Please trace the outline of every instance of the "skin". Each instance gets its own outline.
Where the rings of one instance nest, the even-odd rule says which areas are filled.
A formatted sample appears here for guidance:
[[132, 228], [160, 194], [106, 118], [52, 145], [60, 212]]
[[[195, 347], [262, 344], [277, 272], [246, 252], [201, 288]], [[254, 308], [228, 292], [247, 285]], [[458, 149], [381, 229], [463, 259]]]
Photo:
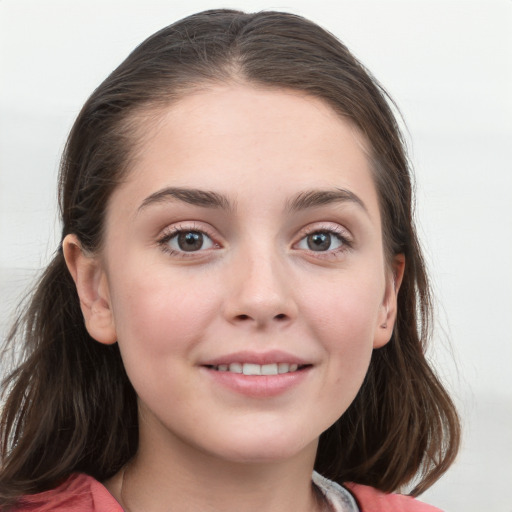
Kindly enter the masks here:
[[[319, 435], [341, 416], [353, 400], [364, 379], [373, 350], [389, 342], [396, 313], [396, 299], [405, 261], [398, 255], [392, 263], [385, 262], [377, 192], [373, 183], [365, 140], [352, 125], [319, 99], [284, 90], [264, 89], [239, 84], [213, 87], [192, 93], [159, 114], [158, 122], [146, 126], [147, 135], [126, 181], [116, 189], [108, 204], [104, 244], [100, 254], [86, 254], [73, 234], [64, 241], [65, 259], [76, 283], [87, 328], [93, 338], [106, 344], [118, 342], [126, 369], [139, 398], [140, 446], [135, 459], [120, 473], [105, 485], [128, 510], [306, 511], [320, 509], [310, 482]], [[308, 362], [308, 369], [297, 383], [274, 396], [248, 396], [221, 385], [204, 363], [241, 350], [259, 354], [278, 349]], [[191, 204], [170, 194], [154, 195], [170, 187], [213, 192], [223, 196], [220, 206]], [[345, 190], [350, 198], [289, 209], [295, 198], [311, 190], [335, 191]], [[202, 249], [188, 252], [181, 250], [176, 232], [204, 232]], [[308, 244], [315, 233], [331, 233], [331, 242], [315, 251]]]

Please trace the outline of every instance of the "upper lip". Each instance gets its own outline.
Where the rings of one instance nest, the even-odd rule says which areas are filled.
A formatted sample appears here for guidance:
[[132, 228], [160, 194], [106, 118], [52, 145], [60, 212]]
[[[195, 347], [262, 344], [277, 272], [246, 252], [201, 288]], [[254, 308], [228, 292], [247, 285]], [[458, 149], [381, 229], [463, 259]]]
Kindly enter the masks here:
[[246, 363], [263, 365], [277, 363], [285, 363], [303, 365], [311, 364], [311, 362], [286, 352], [278, 350], [274, 350], [264, 352], [240, 351], [205, 360], [206, 361], [200, 363], [203, 366], [211, 366], [228, 365], [234, 363]]

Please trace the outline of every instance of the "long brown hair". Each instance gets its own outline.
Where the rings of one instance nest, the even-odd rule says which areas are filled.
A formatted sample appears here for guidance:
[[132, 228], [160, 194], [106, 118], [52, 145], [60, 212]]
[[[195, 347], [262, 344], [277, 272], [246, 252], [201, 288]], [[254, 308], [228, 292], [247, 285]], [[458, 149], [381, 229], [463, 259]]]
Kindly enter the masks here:
[[[431, 326], [431, 298], [425, 267], [414, 227], [410, 169], [401, 134], [385, 91], [339, 40], [318, 26], [296, 15], [274, 12], [250, 14], [228, 10], [201, 12], [165, 28], [146, 40], [96, 89], [82, 109], [72, 129], [62, 158], [59, 187], [63, 234], [75, 233], [86, 250], [97, 251], [101, 246], [106, 205], [114, 188], [120, 183], [137, 151], [139, 116], [177, 100], [191, 90], [208, 82], [239, 81], [260, 86], [295, 89], [322, 99], [358, 127], [370, 142], [372, 166], [380, 202], [385, 250], [389, 256], [403, 252], [407, 263], [398, 299], [398, 314], [392, 339], [386, 346], [374, 351], [366, 379], [355, 400], [342, 417], [321, 436], [315, 469], [332, 480], [359, 482], [390, 492], [414, 480], [417, 484], [412, 494], [420, 493], [438, 479], [456, 457], [459, 441], [459, 422], [453, 404], [424, 357]], [[22, 360], [3, 382], [5, 402], [1, 420], [0, 505], [11, 503], [19, 496], [51, 488], [75, 471], [86, 472], [101, 481], [113, 475], [136, 453], [138, 438], [136, 395], [126, 375], [117, 346], [105, 346], [93, 340], [85, 328], [76, 290], [59, 249], [40, 281], [25, 312], [11, 332], [8, 343], [22, 342]]]

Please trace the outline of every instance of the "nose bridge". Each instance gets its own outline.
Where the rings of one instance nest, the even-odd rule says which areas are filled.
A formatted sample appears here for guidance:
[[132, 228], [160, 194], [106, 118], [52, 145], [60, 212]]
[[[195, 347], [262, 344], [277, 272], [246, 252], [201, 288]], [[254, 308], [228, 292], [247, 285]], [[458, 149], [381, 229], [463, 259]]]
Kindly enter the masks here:
[[226, 311], [231, 321], [239, 321], [251, 322], [261, 326], [273, 321], [284, 321], [293, 319], [296, 315], [296, 309], [286, 265], [284, 261], [285, 255], [280, 253], [273, 242], [269, 241], [265, 243], [251, 244], [238, 251], [233, 269], [232, 284], [227, 302], [227, 307]]

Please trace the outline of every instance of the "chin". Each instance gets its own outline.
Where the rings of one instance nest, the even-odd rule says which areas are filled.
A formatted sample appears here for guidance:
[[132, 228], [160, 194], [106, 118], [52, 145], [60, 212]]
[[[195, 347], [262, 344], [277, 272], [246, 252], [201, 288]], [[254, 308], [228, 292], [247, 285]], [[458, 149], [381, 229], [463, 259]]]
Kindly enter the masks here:
[[257, 438], [247, 439], [232, 439], [229, 445], [222, 452], [222, 458], [227, 461], [243, 464], [266, 464], [283, 462], [308, 453], [314, 458], [318, 444], [318, 438], [315, 438], [311, 441], [305, 444], [303, 439], [294, 441], [288, 434], [272, 436], [260, 436]]

